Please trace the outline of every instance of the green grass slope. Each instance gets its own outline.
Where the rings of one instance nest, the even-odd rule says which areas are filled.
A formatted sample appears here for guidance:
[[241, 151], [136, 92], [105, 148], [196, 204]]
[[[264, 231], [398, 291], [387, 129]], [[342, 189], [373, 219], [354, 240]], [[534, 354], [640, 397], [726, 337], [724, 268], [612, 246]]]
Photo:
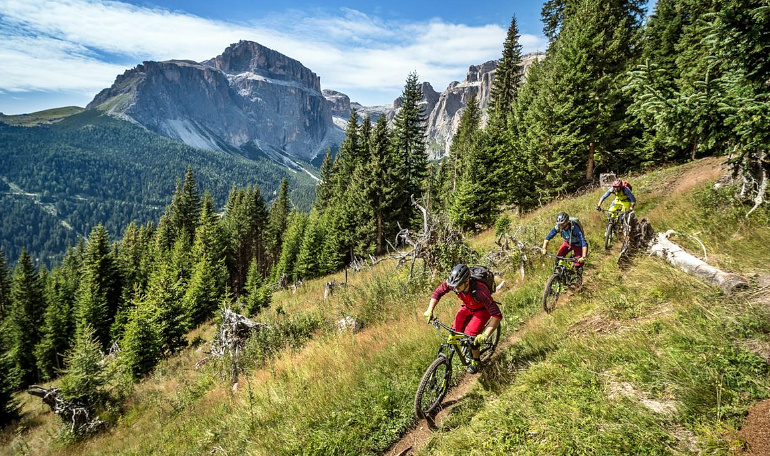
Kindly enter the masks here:
[[[517, 342], [502, 346], [468, 394], [451, 411], [426, 442], [418, 442], [411, 451], [425, 455], [511, 455], [732, 454], [745, 445], [738, 432], [749, 407], [770, 396], [770, 370], [766, 358], [770, 344], [770, 309], [759, 302], [756, 286], [739, 296], [724, 297], [719, 290], [676, 270], [660, 260], [641, 255], [628, 270], [620, 272], [615, 264], [617, 249], [591, 251], [583, 288], [548, 316], [541, 311], [540, 298], [550, 263], [537, 258], [522, 280], [515, 267], [503, 275], [508, 284], [497, 296], [504, 313], [504, 336], [516, 336]], [[35, 398], [22, 395], [25, 415], [20, 425], [3, 433], [1, 455], [176, 455], [191, 454], [286, 455], [381, 455], [418, 423], [413, 415], [413, 397], [421, 375], [435, 355], [441, 335], [425, 324], [421, 314], [441, 277], [406, 278], [409, 272], [385, 261], [373, 269], [351, 275], [348, 287], [323, 300], [324, 281], [344, 279], [342, 274], [310, 282], [296, 292], [278, 292], [271, 307], [255, 318], [274, 327], [251, 340], [243, 356], [243, 372], [235, 389], [227, 380], [230, 367], [213, 361], [198, 368], [206, 343], [163, 362], [150, 377], [138, 384], [126, 409], [110, 430], [82, 443], [70, 443], [57, 436], [58, 420]], [[648, 217], [656, 230], [672, 229], [699, 237], [706, 244], [712, 264], [746, 275], [766, 271], [763, 246], [770, 242], [767, 211], [745, 220], [745, 208], [734, 207], [729, 193], [711, 190], [710, 184], [719, 174], [719, 161], [709, 160], [654, 172], [633, 179], [639, 215]], [[601, 244], [603, 219], [593, 210], [600, 190], [557, 202], [513, 222], [529, 228], [527, 242], [538, 244], [552, 224], [553, 216], [562, 208], [581, 218], [593, 247]], [[365, 325], [360, 333], [338, 332], [335, 322], [350, 314]], [[439, 304], [438, 314], [445, 322], [452, 318], [459, 302], [450, 294]], [[482, 253], [493, 247], [493, 233], [487, 231], [473, 240]], [[216, 327], [209, 324], [188, 337], [211, 341]]]
[[55, 123], [69, 116], [82, 112], [84, 108], [73, 106], [56, 108], [26, 114], [16, 115], [6, 115], [0, 114], [0, 122], [15, 126], [32, 126]]

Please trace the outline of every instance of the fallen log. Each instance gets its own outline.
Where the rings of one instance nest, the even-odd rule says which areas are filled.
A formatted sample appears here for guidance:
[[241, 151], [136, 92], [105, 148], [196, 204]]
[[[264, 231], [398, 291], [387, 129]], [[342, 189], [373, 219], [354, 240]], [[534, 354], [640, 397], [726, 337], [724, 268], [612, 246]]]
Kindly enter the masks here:
[[665, 259], [674, 266], [687, 273], [705, 280], [709, 283], [718, 286], [727, 296], [738, 290], [747, 288], [749, 285], [746, 279], [737, 274], [726, 272], [708, 264], [687, 252], [678, 245], [670, 240], [669, 236], [673, 234], [674, 230], [670, 230], [665, 233], [658, 233], [654, 241], [649, 250], [651, 254]]
[[43, 402], [49, 406], [53, 412], [61, 418], [64, 422], [69, 424], [71, 433], [79, 437], [86, 437], [94, 434], [105, 425], [105, 422], [93, 412], [91, 408], [82, 404], [64, 399], [59, 388], [46, 388], [36, 385], [32, 385], [27, 389], [28, 394], [41, 398]]

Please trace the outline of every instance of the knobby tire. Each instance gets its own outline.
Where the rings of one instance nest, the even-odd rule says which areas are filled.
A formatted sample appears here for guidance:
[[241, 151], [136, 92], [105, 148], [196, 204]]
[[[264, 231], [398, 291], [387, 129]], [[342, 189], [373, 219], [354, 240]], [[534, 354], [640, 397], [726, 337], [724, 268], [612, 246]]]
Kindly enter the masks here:
[[555, 308], [563, 287], [558, 274], [554, 274], [548, 279], [543, 293], [542, 304], [544, 311], [551, 313]]
[[427, 369], [421, 380], [416, 393], [414, 405], [416, 416], [421, 419], [425, 418], [435, 411], [440, 405], [448, 390], [451, 379], [452, 366], [450, 361], [445, 355], [440, 354]]
[[611, 248], [613, 239], [613, 234], [614, 228], [613, 223], [609, 222], [608, 221], [604, 237], [604, 246], [605, 250], [607, 250]]

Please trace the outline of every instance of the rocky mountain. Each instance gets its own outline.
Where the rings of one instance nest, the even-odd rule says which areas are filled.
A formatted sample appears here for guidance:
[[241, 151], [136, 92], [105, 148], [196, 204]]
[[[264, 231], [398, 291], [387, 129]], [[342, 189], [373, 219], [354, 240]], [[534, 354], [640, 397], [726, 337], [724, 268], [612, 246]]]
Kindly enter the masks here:
[[[482, 110], [482, 124], [486, 123], [492, 83], [497, 65], [497, 61], [489, 61], [479, 65], [471, 65], [464, 80], [451, 82], [443, 92], [437, 93], [429, 82], [422, 82], [423, 99], [421, 103], [426, 114], [429, 155], [431, 159], [438, 159], [448, 154], [454, 134], [459, 126], [463, 109], [474, 92]], [[399, 97], [389, 106], [365, 107], [351, 101], [347, 95], [334, 91], [324, 90], [324, 95], [334, 106], [332, 111], [336, 124], [344, 129], [351, 112], [351, 107], [355, 107], [360, 117], [370, 116], [373, 120], [382, 115], [386, 115], [391, 122], [402, 102]], [[543, 53], [524, 54], [522, 61], [522, 71], [526, 72], [534, 62], [543, 58]]]
[[86, 109], [98, 109], [142, 125], [151, 130], [198, 148], [220, 150], [237, 149], [247, 156], [258, 150], [279, 162], [295, 167], [294, 159], [311, 160], [329, 147], [340, 143], [345, 133], [333, 123], [331, 104], [321, 92], [319, 77], [299, 62], [254, 42], [242, 41], [228, 47], [221, 55], [203, 62], [176, 60], [160, 62], [148, 61], [118, 76], [114, 84], [97, 95]]

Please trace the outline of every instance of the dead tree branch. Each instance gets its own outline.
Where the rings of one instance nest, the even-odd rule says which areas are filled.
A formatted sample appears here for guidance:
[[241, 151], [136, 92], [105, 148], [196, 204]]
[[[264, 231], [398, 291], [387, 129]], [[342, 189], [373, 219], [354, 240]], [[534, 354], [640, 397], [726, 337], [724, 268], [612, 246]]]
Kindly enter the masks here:
[[59, 388], [46, 388], [36, 385], [32, 385], [27, 390], [28, 394], [35, 396], [40, 397], [44, 403], [50, 407], [53, 412], [61, 418], [64, 422], [69, 424], [69, 428], [73, 435], [80, 437], [86, 437], [94, 434], [100, 430], [105, 424], [103, 420], [97, 416], [91, 408], [73, 401], [66, 400], [61, 396], [61, 392]]

